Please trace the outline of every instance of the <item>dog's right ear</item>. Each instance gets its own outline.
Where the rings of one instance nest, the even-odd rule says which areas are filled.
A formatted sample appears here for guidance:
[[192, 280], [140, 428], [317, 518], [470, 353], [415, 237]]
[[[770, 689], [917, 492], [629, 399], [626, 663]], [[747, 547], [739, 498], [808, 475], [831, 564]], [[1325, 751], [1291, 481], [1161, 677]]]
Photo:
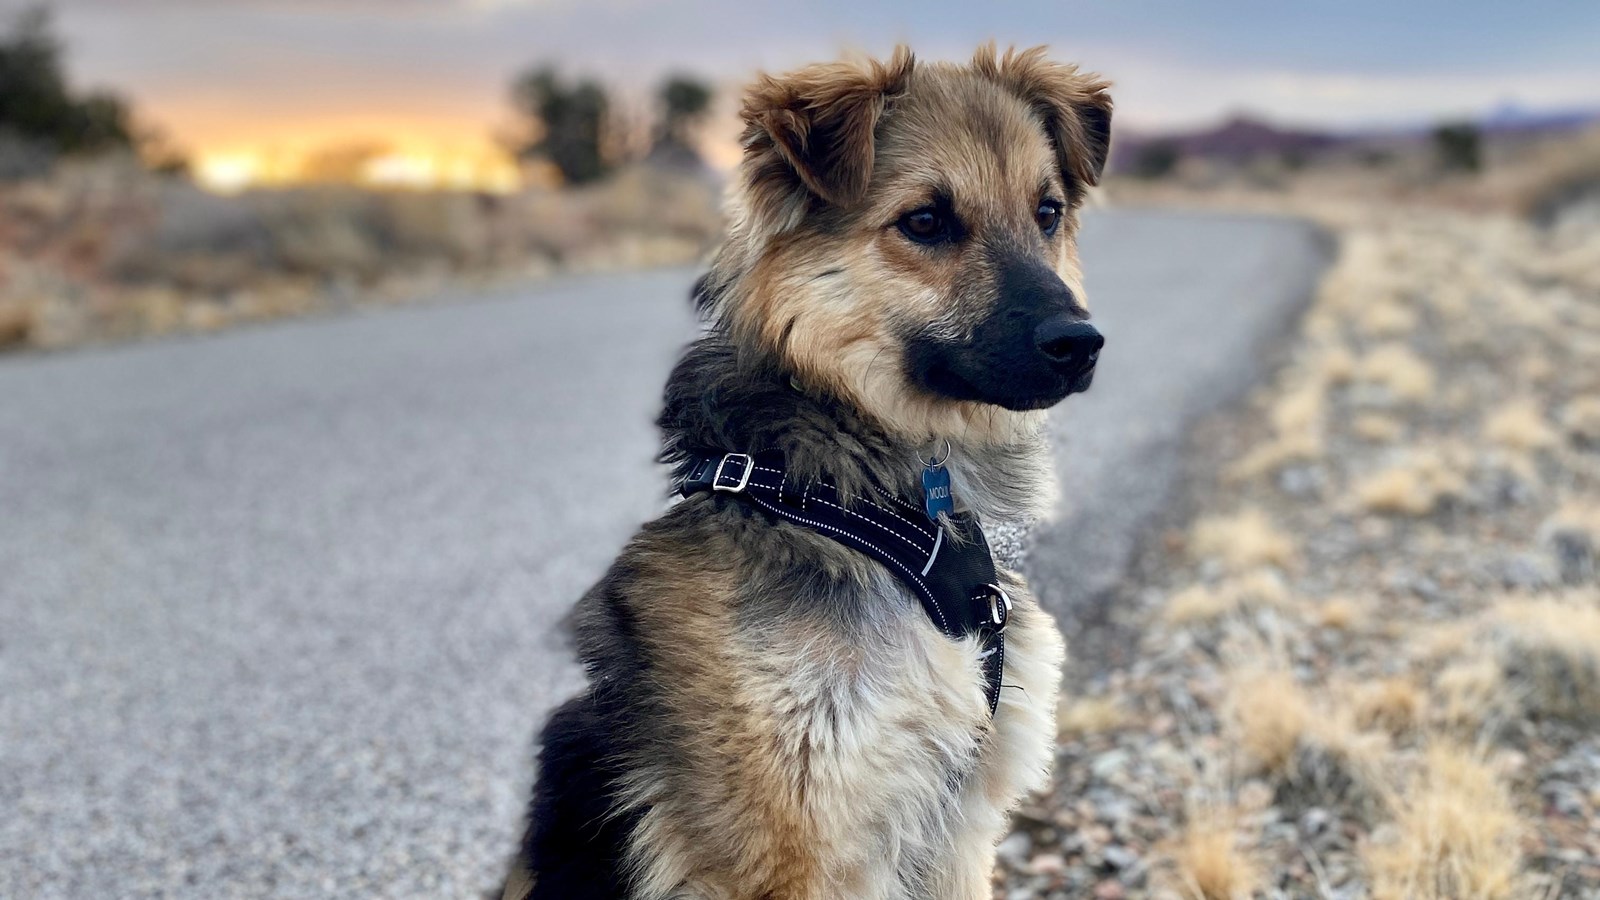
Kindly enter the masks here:
[[746, 179], [758, 204], [774, 209], [786, 206], [795, 196], [808, 193], [834, 206], [849, 207], [864, 197], [873, 169], [876, 127], [888, 103], [905, 91], [915, 62], [909, 48], [899, 46], [889, 61], [841, 62], [811, 66], [779, 77], [764, 75], [746, 92], [743, 108]]

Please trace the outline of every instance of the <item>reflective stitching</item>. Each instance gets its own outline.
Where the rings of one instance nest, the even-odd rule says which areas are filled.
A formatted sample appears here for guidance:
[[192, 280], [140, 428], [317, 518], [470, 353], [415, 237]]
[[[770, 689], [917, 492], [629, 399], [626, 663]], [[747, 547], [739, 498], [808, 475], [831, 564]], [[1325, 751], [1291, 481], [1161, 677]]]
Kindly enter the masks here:
[[[998, 674], [993, 687], [994, 696], [991, 702], [991, 716], [997, 710], [1001, 692], [1000, 689], [1003, 685], [1004, 671], [1004, 650], [1005, 646], [1003, 637], [1001, 637], [996, 649], [999, 655], [998, 666]], [[986, 675], [986, 693], [988, 688]]]
[[[869, 497], [862, 496], [859, 500], [880, 510], [900, 520], [925, 537], [934, 538], [935, 534], [929, 532], [915, 521], [904, 517], [889, 508], [875, 502]], [[832, 488], [837, 499], [843, 499], [836, 485], [824, 482], [824, 486]], [[911, 505], [895, 498], [889, 498], [907, 509], [914, 509]], [[925, 517], [925, 510], [915, 510], [920, 513]]]
[[820, 502], [839, 510], [848, 516], [854, 516], [881, 529], [885, 532], [898, 538], [920, 553], [925, 552], [923, 548], [910, 539], [880, 522], [875, 521], [861, 514], [846, 507], [831, 502], [819, 497]]
[[862, 497], [862, 501], [879, 509], [900, 520], [926, 536], [932, 536], [925, 530], [914, 522], [901, 516], [892, 510], [877, 503], [868, 498]]
[[[854, 540], [870, 548], [881, 556], [880, 562], [887, 561], [902, 571], [930, 602], [941, 629], [947, 635], [951, 634], [949, 623], [931, 589], [923, 579], [898, 559], [867, 539], [838, 527], [798, 515], [791, 510], [783, 509], [750, 492], [750, 487], [777, 492], [780, 504], [787, 484], [787, 473], [782, 470], [754, 465], [753, 459], [748, 469], [780, 475], [779, 485], [768, 485], [749, 478], [744, 492], [753, 502], [779, 517]], [[1004, 633], [995, 633], [995, 646], [980, 653], [979, 660], [986, 666], [989, 658], [997, 655], [998, 683], [991, 683], [985, 670], [985, 694], [992, 716], [997, 711], [1004, 675]], [[921, 552], [916, 543], [883, 523], [819, 496], [820, 501], [850, 516], [854, 516], [894, 535]], [[861, 498], [863, 502], [900, 520], [925, 537], [928, 533], [916, 523], [867, 498]], [[936, 528], [933, 548], [923, 575], [929, 571], [942, 543], [943, 528]], [[808, 480], [802, 494], [802, 508], [807, 509], [811, 487], [819, 482]], [[914, 507], [896, 497], [885, 498], [904, 509], [916, 511]], [[976, 602], [990, 595], [986, 590], [973, 596], [968, 602]], [[838, 498], [838, 487], [821, 481], [823, 487], [832, 488]]]
[[[779, 509], [758, 496], [748, 494], [751, 500], [781, 517], [789, 518], [807, 525], [857, 540], [878, 552], [887, 560], [899, 568], [919, 587], [931, 598], [933, 593], [918, 575], [881, 548], [859, 536], [851, 534], [833, 526], [799, 516], [790, 511]], [[948, 635], [951, 630], [935, 598], [931, 605], [940, 622], [942, 631]]]
[[904, 509], [916, 514], [920, 514], [926, 517], [926, 510], [918, 508], [897, 497], [890, 495], [887, 499], [900, 506]]

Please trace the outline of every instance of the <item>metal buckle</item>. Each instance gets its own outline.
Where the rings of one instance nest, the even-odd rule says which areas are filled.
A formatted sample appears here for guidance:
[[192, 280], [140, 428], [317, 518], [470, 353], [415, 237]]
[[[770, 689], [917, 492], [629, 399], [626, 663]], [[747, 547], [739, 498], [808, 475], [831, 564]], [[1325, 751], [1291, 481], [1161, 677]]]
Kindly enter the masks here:
[[1003, 631], [1009, 621], [1009, 614], [1013, 607], [1013, 601], [998, 585], [992, 584], [982, 585], [990, 591], [989, 601], [991, 621]]
[[[747, 487], [754, 469], [753, 457], [749, 454], [737, 453], [730, 453], [725, 455], [718, 464], [712, 483], [713, 490], [737, 493], [743, 492]], [[729, 461], [736, 458], [742, 458], [744, 462], [744, 469], [736, 485], [732, 486], [722, 486], [723, 470]]]

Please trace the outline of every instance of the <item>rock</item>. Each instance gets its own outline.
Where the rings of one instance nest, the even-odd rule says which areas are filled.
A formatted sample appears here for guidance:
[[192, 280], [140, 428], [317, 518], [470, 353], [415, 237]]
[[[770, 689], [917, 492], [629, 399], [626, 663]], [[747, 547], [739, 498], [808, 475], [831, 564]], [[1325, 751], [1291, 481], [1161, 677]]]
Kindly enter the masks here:
[[1552, 533], [1550, 538], [1561, 580], [1570, 585], [1581, 584], [1594, 578], [1600, 565], [1597, 561], [1596, 547], [1587, 533], [1576, 529], [1561, 529]]
[[1238, 804], [1244, 811], [1259, 812], [1271, 806], [1274, 798], [1274, 790], [1262, 780], [1254, 779], [1244, 784], [1238, 791]]
[[1323, 472], [1319, 467], [1303, 466], [1296, 466], [1283, 469], [1279, 475], [1279, 486], [1285, 493], [1295, 496], [1305, 496], [1318, 492], [1326, 480]]
[[1550, 584], [1552, 580], [1539, 561], [1526, 555], [1519, 555], [1506, 560], [1501, 567], [1501, 579], [1507, 588], [1529, 590], [1544, 587]]
[[1094, 900], [1123, 900], [1126, 896], [1126, 889], [1120, 882], [1114, 879], [1108, 879], [1100, 882], [1095, 886], [1093, 893]]
[[1002, 841], [997, 848], [997, 857], [1015, 871], [1024, 869], [1032, 850], [1032, 840], [1026, 832], [1014, 832]]
[[1115, 749], [1101, 754], [1094, 759], [1090, 767], [1091, 773], [1095, 778], [1104, 779], [1111, 777], [1125, 767], [1130, 759], [1128, 751], [1121, 749]]
[[1061, 855], [1053, 853], [1046, 853], [1034, 857], [1030, 863], [1030, 871], [1037, 875], [1048, 876], [1059, 876], [1064, 874], [1067, 868], [1065, 860]]
[[1105, 863], [1109, 868], [1117, 870], [1126, 870], [1138, 863], [1140, 856], [1122, 845], [1112, 844], [1104, 848], [1102, 852], [1102, 857]]
[[1308, 838], [1319, 836], [1328, 830], [1335, 820], [1333, 815], [1325, 809], [1318, 807], [1313, 807], [1301, 815], [1299, 823], [1301, 832]]

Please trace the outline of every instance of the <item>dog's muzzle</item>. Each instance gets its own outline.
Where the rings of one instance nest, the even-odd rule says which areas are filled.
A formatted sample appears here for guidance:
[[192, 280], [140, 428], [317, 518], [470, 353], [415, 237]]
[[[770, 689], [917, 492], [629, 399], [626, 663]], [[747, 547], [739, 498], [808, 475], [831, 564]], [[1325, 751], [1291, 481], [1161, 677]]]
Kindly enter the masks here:
[[993, 306], [964, 341], [917, 334], [910, 342], [908, 361], [913, 379], [931, 392], [955, 399], [977, 401], [1016, 410], [1042, 409], [1089, 388], [1105, 339], [1088, 320], [1088, 312], [1064, 281], [1042, 260], [1024, 253], [998, 251], [992, 259], [996, 276]]

